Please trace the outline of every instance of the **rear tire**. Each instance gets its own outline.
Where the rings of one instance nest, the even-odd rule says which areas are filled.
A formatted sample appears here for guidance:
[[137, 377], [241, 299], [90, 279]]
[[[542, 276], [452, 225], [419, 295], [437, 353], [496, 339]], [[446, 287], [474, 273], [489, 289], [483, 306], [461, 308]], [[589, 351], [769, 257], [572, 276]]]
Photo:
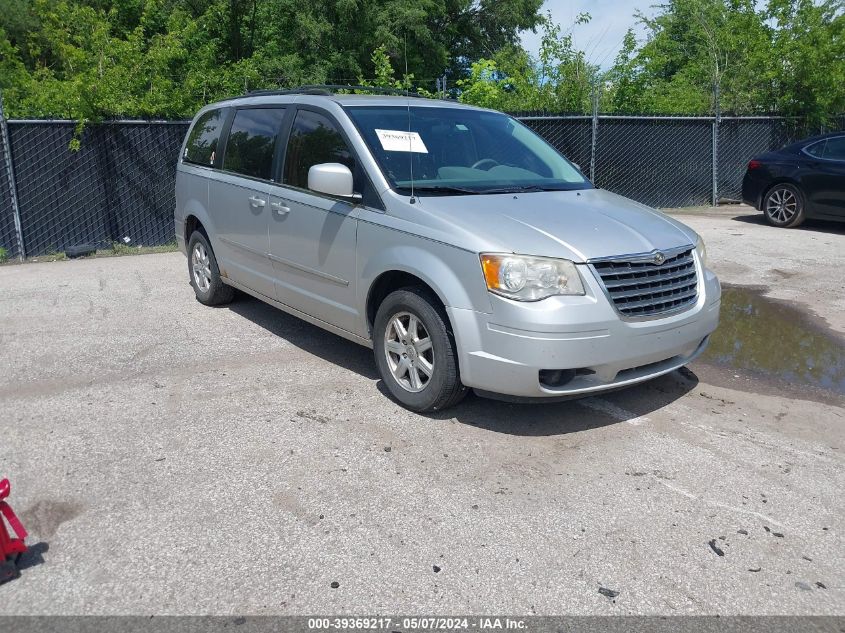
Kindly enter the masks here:
[[467, 388], [461, 385], [455, 341], [448, 325], [448, 317], [439, 302], [426, 289], [410, 287], [391, 292], [382, 302], [377, 311], [373, 332], [375, 362], [383, 382], [392, 396], [405, 407], [415, 412], [431, 412], [445, 409], [455, 405], [467, 394]]
[[223, 283], [217, 262], [209, 241], [203, 230], [195, 230], [189, 240], [188, 251], [188, 266], [190, 283], [194, 290], [197, 300], [204, 305], [211, 306], [221, 305], [230, 302], [234, 296], [234, 288]]
[[803, 193], [796, 187], [786, 183], [781, 183], [772, 187], [763, 198], [762, 209], [767, 220], [771, 225], [781, 228], [795, 228], [805, 221], [805, 206]]

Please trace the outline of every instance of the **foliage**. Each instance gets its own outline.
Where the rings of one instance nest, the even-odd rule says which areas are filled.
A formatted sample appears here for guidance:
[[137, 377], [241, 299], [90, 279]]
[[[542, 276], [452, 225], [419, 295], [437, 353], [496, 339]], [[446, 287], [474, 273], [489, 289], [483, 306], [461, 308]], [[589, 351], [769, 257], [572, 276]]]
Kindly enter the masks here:
[[[632, 29], [627, 32], [613, 66], [602, 73], [574, 45], [571, 33], [564, 35], [548, 16], [541, 22], [543, 33], [538, 59], [532, 59], [524, 50], [508, 46], [472, 64], [468, 78], [459, 81], [462, 101], [503, 110], [543, 110], [561, 112], [589, 112], [592, 93], [599, 98], [598, 108], [605, 113], [703, 115], [717, 112], [744, 115], [775, 113], [807, 117], [810, 122], [821, 122], [829, 115], [845, 111], [845, 2], [841, 0], [770, 0], [764, 5], [754, 0], [666, 0], [654, 17], [636, 16], [647, 29], [646, 41], [639, 46]], [[588, 22], [590, 16], [581, 14], [573, 27]]]
[[113, 242], [110, 248], [97, 250], [94, 256], [97, 257], [120, 256], [128, 255], [151, 254], [174, 252], [178, 250], [178, 244], [174, 241], [163, 245], [153, 246], [131, 246], [118, 242]]
[[[596, 97], [603, 112], [629, 113], [706, 114], [719, 110], [724, 113], [805, 115], [818, 122], [827, 115], [845, 111], [845, 0], [663, 0], [653, 17], [633, 16], [647, 31], [643, 43], [630, 30], [612, 67], [600, 70], [576, 44], [572, 35], [591, 18], [585, 13], [564, 28], [539, 13], [540, 0], [254, 0], [4, 0], [0, 20], [0, 85], [9, 117], [63, 117], [85, 122], [110, 117], [187, 117], [207, 102], [255, 88], [320, 83], [354, 83], [431, 93], [436, 77], [447, 76], [454, 95], [462, 101], [499, 109], [589, 112]], [[543, 32], [536, 58], [519, 46], [519, 31], [538, 28]]]
[[8, 255], [8, 251], [4, 247], [0, 247], [0, 263], [3, 263], [7, 261], [9, 256]]
[[766, 16], [775, 23], [772, 34], [774, 68], [769, 75], [772, 87], [771, 94], [775, 110], [788, 114], [802, 114], [818, 120], [827, 115], [845, 111], [845, 2], [841, 0], [827, 0], [817, 4], [809, 0], [770, 0]]
[[540, 0], [316, 0], [306, 3], [295, 0], [4, 0], [4, 11], [0, 16], [0, 87], [4, 92], [10, 117], [66, 117], [83, 120], [125, 116], [156, 117], [185, 117], [208, 101], [254, 88], [324, 82], [353, 83], [359, 77], [376, 77], [375, 82], [384, 82], [391, 64], [407, 58], [408, 72], [402, 83], [415, 76], [425, 85], [444, 74], [463, 76], [470, 61], [517, 42], [519, 31], [537, 25]]
[[[522, 49], [514, 46], [503, 47], [490, 59], [484, 58], [472, 64], [469, 77], [456, 82], [462, 91], [460, 97], [462, 102], [503, 110], [541, 110], [559, 112], [588, 112], [591, 108], [591, 97], [599, 76], [599, 69], [586, 60], [585, 53], [575, 47], [572, 32], [561, 35], [561, 27], [552, 21], [550, 14], [541, 20], [542, 34], [538, 58], [534, 59]], [[574, 26], [585, 24], [590, 20], [589, 14], [579, 14]]]
[[[358, 84], [362, 86], [395, 89], [413, 91], [414, 77], [413, 73], [409, 73], [403, 74], [402, 79], [397, 79], [389, 57], [386, 51], [386, 46], [382, 44], [377, 47], [370, 56], [374, 74], [374, 79], [370, 80], [360, 77], [358, 79]], [[421, 88], [418, 91], [428, 92]]]
[[706, 114], [716, 111], [714, 96], [718, 90], [721, 113], [746, 114], [779, 113], [789, 115], [804, 115], [816, 120], [845, 109], [845, 5], [842, 0], [769, 0], [764, 6], [754, 0], [668, 0], [654, 18], [638, 17], [648, 30], [646, 42], [638, 49], [632, 33], [627, 36], [615, 63], [606, 76], [602, 106], [606, 111], [636, 113]]

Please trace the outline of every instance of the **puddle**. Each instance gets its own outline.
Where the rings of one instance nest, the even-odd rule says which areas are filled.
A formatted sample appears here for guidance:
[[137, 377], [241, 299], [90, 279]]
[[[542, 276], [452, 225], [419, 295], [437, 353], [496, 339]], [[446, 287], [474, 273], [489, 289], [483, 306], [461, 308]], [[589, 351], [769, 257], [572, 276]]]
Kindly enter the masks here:
[[748, 374], [787, 386], [789, 391], [804, 388], [827, 391], [841, 396], [845, 395], [845, 338], [829, 329], [817, 318], [810, 315], [805, 309], [763, 296], [760, 289], [737, 286], [724, 286], [719, 329], [712, 335], [709, 347], [699, 362]]

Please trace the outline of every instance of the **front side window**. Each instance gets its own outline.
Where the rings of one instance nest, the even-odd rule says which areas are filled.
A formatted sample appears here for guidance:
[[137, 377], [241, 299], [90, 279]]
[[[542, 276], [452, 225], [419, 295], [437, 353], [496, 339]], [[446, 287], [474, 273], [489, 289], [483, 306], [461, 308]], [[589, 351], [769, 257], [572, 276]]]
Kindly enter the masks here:
[[452, 195], [533, 191], [586, 189], [593, 187], [581, 174], [577, 168], [534, 132], [511, 117], [501, 113], [453, 107], [403, 106], [347, 106], [347, 112], [361, 133], [391, 186], [405, 193], [410, 191], [412, 176], [415, 190], [423, 194]]
[[223, 165], [223, 169], [244, 175], [265, 180], [271, 179], [275, 145], [285, 110], [281, 108], [244, 108], [236, 111], [227, 142]]
[[284, 179], [285, 184], [304, 189], [308, 189], [308, 172], [311, 166], [324, 163], [342, 163], [355, 172], [354, 159], [344, 139], [333, 122], [326, 117], [312, 111], [300, 110], [296, 115], [291, 131], [285, 158]]
[[217, 156], [217, 148], [223, 125], [225, 121], [225, 110], [211, 110], [200, 117], [190, 131], [184, 152], [184, 159], [188, 162], [203, 165], [214, 166]]

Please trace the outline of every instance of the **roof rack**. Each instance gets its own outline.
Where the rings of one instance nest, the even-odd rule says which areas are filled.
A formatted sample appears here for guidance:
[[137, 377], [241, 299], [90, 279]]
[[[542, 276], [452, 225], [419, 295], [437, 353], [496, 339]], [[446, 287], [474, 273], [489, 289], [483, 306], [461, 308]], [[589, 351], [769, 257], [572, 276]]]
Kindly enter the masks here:
[[423, 97], [419, 93], [395, 88], [386, 88], [369, 86], [353, 85], [327, 84], [316, 84], [314, 85], [305, 85], [294, 88], [286, 89], [266, 89], [249, 91], [246, 96], [281, 95], [292, 95], [296, 94], [313, 95], [322, 95], [327, 96], [337, 94], [337, 91], [344, 90], [354, 92], [365, 92], [388, 95]]

